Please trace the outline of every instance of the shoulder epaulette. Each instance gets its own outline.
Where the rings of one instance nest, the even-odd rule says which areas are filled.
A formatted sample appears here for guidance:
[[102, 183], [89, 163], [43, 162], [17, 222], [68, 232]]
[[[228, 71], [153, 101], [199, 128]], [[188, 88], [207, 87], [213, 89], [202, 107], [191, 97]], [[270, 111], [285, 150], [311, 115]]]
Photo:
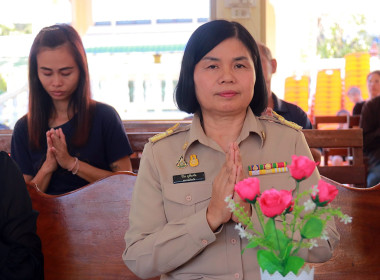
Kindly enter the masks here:
[[285, 118], [274, 111], [272, 109], [272, 117], [260, 117], [260, 119], [271, 121], [271, 120], [282, 124], [292, 128], [296, 130], [302, 130], [302, 126], [300, 126], [297, 124], [293, 122], [286, 120]]
[[171, 127], [165, 131], [157, 134], [149, 138], [149, 141], [153, 143], [154, 143], [174, 133], [174, 131], [178, 128], [180, 124], [178, 123]]

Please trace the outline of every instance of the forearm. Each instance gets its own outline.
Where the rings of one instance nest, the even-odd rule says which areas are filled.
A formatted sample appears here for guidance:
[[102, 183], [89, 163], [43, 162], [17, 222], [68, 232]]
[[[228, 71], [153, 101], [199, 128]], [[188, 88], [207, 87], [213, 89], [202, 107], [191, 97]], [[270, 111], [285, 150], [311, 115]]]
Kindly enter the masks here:
[[114, 172], [95, 167], [85, 162], [78, 160], [78, 166], [73, 169], [75, 170], [72, 170], [73, 174], [74, 174], [82, 178], [90, 183], [108, 176], [112, 174]]
[[36, 185], [40, 191], [45, 192], [47, 192], [46, 191], [48, 187], [53, 173], [51, 172], [46, 172], [41, 168], [34, 177], [33, 177], [29, 180], [25, 179], [26, 182], [29, 182]]
[[114, 162], [110, 165], [111, 171], [106, 170], [95, 167], [85, 162], [78, 160], [74, 162], [74, 165], [71, 165], [70, 170], [72, 173], [84, 179], [90, 183], [110, 175], [114, 172], [119, 171], [132, 171], [132, 167], [131, 162], [129, 156], [123, 158]]

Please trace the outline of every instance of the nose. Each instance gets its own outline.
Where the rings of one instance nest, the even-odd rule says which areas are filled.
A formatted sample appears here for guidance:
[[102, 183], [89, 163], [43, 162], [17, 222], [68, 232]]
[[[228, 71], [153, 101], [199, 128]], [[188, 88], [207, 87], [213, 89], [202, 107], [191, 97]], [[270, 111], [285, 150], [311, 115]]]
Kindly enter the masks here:
[[226, 68], [222, 68], [221, 77], [220, 75], [219, 83], [223, 84], [228, 83], [233, 83], [235, 82], [235, 78], [233, 72], [233, 70], [228, 67], [224, 67]]
[[55, 87], [60, 87], [62, 84], [62, 79], [60, 75], [56, 74], [54, 76], [53, 74], [52, 81], [52, 85]]

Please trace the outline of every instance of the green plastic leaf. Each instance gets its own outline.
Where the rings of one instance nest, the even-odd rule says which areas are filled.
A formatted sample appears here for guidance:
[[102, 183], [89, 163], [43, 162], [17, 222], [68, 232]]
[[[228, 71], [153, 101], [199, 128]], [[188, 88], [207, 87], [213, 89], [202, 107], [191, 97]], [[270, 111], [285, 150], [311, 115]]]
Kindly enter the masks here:
[[246, 247], [247, 248], [254, 248], [258, 246], [259, 245], [257, 241], [255, 240], [251, 240]]
[[285, 265], [284, 273], [283, 274], [284, 276], [288, 274], [291, 270], [296, 276], [300, 269], [304, 264], [305, 260], [300, 257], [296, 256], [290, 256], [288, 259], [286, 264]]
[[272, 248], [271, 249], [283, 252], [286, 247], [287, 247], [290, 240], [291, 239], [287, 238], [281, 230], [276, 229], [275, 224], [273, 219], [269, 219], [265, 226], [265, 230], [266, 234], [265, 239], [267, 242], [268, 247]]
[[278, 258], [271, 252], [263, 250], [258, 250], [257, 254], [257, 258], [259, 266], [264, 270], [266, 270], [271, 274], [272, 274], [276, 271], [278, 271], [282, 274], [284, 270], [284, 268]]
[[308, 239], [315, 238], [321, 236], [323, 228], [323, 224], [321, 220], [315, 217], [311, 217], [306, 223], [302, 229], [301, 230], [301, 236], [304, 238]]

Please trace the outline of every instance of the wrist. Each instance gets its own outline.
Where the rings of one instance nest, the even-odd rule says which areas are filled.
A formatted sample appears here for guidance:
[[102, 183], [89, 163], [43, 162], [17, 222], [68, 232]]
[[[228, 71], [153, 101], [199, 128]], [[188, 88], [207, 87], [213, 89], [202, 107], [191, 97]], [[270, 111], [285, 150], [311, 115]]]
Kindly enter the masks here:
[[210, 228], [214, 233], [222, 223], [217, 221], [215, 217], [210, 213], [209, 208], [208, 208], [206, 212], [206, 218], [207, 222], [209, 225]]
[[73, 175], [76, 175], [79, 169], [79, 161], [77, 157], [74, 157], [74, 162], [69, 169], [67, 169], [70, 173], [71, 171]]

